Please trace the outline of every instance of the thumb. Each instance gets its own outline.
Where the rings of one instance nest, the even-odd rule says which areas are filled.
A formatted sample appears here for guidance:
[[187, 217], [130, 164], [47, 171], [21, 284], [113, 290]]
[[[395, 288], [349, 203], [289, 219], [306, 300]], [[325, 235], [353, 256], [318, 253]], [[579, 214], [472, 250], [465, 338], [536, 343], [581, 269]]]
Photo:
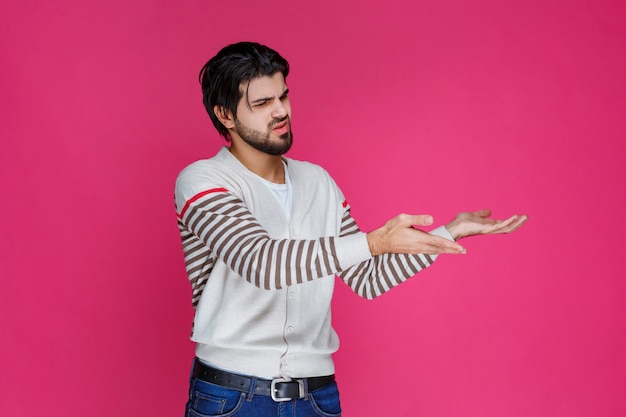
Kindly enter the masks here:
[[421, 215], [415, 215], [411, 216], [411, 221], [412, 225], [424, 226], [428, 226], [432, 224], [433, 222], [433, 218], [431, 215], [423, 214]]
[[473, 212], [474, 215], [484, 218], [492, 216], [491, 215], [491, 210], [487, 209], [483, 209]]

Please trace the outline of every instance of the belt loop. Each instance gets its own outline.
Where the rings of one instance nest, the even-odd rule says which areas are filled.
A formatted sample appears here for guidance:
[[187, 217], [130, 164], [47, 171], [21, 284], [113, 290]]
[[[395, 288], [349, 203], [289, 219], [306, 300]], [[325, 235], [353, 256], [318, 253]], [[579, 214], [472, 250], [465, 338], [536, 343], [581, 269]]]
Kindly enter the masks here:
[[247, 395], [248, 398], [247, 399], [248, 402], [251, 402], [255, 394], [255, 392], [257, 384], [257, 378], [252, 378], [252, 380], [249, 386], [248, 392]]
[[308, 378], [303, 378], [302, 381], [303, 381], [303, 385], [304, 397], [302, 397], [306, 400], [309, 400], [309, 395], [308, 382]]

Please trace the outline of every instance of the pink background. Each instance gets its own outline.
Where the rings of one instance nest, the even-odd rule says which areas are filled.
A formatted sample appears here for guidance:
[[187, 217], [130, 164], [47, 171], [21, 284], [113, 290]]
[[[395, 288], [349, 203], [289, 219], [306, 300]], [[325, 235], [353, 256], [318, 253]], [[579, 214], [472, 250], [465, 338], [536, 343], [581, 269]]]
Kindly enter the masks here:
[[530, 214], [530, 222], [515, 235], [467, 240], [468, 256], [444, 257], [431, 269], [372, 303], [360, 299], [340, 284], [334, 302], [334, 320], [343, 342], [336, 359], [345, 416], [626, 416], [626, 360], [624, 223], [626, 103], [626, 3], [619, 1], [400, 1], [150, 1], [144, 0], [70, 1], [3, 0], [0, 6], [0, 143], [0, 416], [182, 416], [193, 349], [189, 336], [192, 312], [173, 206], [173, 182], [179, 170], [194, 160], [213, 155], [222, 144], [203, 109], [197, 77], [200, 66], [224, 44], [254, 39], [278, 49], [293, 65], [289, 79], [297, 140], [289, 156], [314, 161], [328, 169], [345, 192], [363, 229], [370, 230], [399, 212], [430, 213], [442, 224], [458, 211], [490, 207], [499, 218], [518, 212]]

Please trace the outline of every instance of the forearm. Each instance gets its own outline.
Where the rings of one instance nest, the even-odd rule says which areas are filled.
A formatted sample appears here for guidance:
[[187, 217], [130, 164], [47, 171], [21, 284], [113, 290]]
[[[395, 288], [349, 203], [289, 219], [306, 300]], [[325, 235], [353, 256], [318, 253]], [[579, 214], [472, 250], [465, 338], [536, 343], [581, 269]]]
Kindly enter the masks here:
[[272, 239], [245, 206], [242, 201], [232, 194], [220, 191], [194, 200], [179, 216], [182, 224], [186, 228], [206, 247], [234, 271], [251, 283], [260, 288], [272, 290], [335, 274], [342, 270], [371, 257], [364, 234], [358, 233], [336, 237], [329, 236], [310, 240]]
[[338, 275], [355, 293], [362, 297], [370, 300], [379, 296], [402, 283], [422, 270], [431, 266], [437, 256], [423, 255], [381, 254], [369, 260], [356, 265], [349, 269], [341, 272]]

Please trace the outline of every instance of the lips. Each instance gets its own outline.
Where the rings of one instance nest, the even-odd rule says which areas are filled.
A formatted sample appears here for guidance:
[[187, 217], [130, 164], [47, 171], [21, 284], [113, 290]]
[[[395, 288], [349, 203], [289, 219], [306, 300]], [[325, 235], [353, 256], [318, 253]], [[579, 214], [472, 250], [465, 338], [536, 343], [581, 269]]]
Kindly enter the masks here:
[[277, 123], [272, 129], [273, 132], [279, 135], [286, 134], [289, 130], [289, 126], [288, 121], [282, 121], [284, 122]]

